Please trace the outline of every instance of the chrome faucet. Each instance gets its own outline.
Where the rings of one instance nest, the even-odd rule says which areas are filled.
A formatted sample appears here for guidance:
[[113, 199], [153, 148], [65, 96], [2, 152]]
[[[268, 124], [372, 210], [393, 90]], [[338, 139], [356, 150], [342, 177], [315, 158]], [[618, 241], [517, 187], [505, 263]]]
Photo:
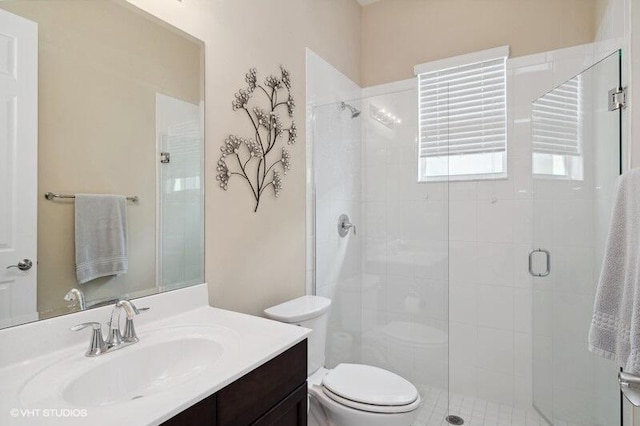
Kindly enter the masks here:
[[[89, 326], [93, 326], [93, 332], [89, 348], [85, 355], [91, 357], [96, 356], [128, 346], [139, 341], [135, 331], [133, 320], [134, 316], [150, 309], [148, 308], [138, 308], [129, 300], [124, 299], [118, 301], [114, 306], [108, 323], [109, 329], [106, 341], [103, 338], [101, 324], [97, 322], [82, 323], [71, 328], [72, 331], [79, 331]], [[122, 334], [120, 326], [120, 315], [121, 311], [125, 311], [126, 317], [124, 335]]]

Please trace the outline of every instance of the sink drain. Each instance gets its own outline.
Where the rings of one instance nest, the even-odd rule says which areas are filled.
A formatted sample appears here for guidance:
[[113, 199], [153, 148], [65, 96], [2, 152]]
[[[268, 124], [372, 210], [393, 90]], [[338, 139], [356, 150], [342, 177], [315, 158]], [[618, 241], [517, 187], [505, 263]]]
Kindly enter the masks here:
[[138, 399], [143, 398], [144, 395], [138, 395], [133, 397], [132, 396], [131, 400], [135, 400]]
[[449, 424], [454, 425], [462, 425], [464, 424], [464, 420], [460, 417], [455, 415], [449, 415], [445, 417], [445, 419]]

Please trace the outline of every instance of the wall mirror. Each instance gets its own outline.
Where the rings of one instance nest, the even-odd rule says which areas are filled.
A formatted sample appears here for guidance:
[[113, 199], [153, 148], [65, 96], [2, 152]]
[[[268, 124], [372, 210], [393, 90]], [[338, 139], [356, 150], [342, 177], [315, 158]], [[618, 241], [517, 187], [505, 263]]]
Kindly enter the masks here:
[[[20, 0], [0, 2], [0, 328], [108, 304], [121, 297], [134, 298], [204, 282], [203, 160], [204, 114], [204, 43], [120, 0], [79, 1], [69, 0], [55, 1]], [[76, 253], [88, 249], [88, 261], [100, 264], [111, 255], [123, 255], [127, 265], [125, 273], [109, 274], [79, 284]], [[103, 230], [114, 214], [77, 202], [76, 194], [116, 195], [129, 197], [119, 212], [126, 211], [126, 223], [120, 220], [118, 229]], [[85, 230], [95, 226], [101, 229], [80, 237], [76, 231], [81, 220]], [[120, 247], [103, 248], [105, 233]], [[78, 217], [80, 203], [84, 213]]]

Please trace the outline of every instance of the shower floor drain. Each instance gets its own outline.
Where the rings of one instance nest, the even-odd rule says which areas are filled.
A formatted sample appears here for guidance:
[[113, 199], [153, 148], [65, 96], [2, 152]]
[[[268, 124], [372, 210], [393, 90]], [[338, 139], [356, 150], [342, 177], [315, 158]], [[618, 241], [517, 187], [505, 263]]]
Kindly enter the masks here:
[[449, 424], [454, 425], [462, 425], [464, 424], [464, 420], [460, 417], [455, 415], [449, 415], [445, 417], [445, 419]]

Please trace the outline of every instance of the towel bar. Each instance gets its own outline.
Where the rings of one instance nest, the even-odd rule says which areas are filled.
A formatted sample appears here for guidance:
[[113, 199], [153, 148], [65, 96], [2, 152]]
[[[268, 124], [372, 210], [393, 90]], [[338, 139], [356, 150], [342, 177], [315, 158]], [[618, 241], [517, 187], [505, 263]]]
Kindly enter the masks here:
[[[48, 192], [44, 194], [44, 195], [47, 200], [62, 199], [75, 199], [76, 197], [75, 195], [65, 194], [58, 194], [50, 192]], [[140, 200], [138, 196], [129, 196], [131, 197], [126, 197], [127, 200], [136, 203]]]

